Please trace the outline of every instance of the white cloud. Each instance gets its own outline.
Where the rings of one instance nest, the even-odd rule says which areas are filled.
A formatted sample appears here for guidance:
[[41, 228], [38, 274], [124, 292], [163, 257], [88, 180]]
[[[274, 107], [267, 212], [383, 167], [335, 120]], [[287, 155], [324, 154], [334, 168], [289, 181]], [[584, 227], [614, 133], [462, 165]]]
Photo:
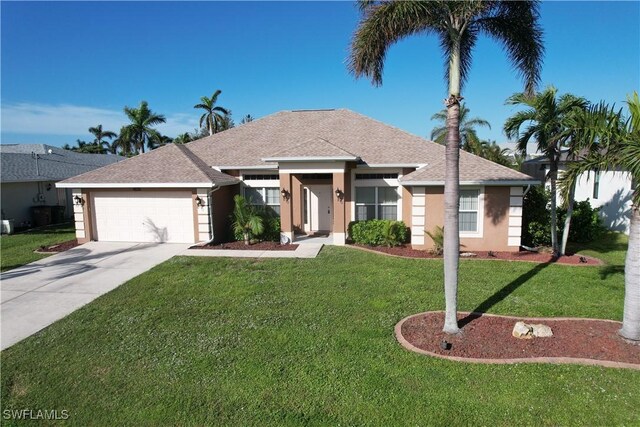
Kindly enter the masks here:
[[[122, 111], [66, 104], [54, 105], [26, 103], [2, 104], [2, 132], [21, 134], [66, 135], [74, 136], [88, 134], [88, 128], [100, 124], [106, 129], [118, 132], [121, 126], [129, 122]], [[167, 122], [158, 126], [158, 130], [164, 134], [173, 137], [181, 133], [189, 132], [198, 127], [198, 118], [195, 114], [191, 115], [183, 113], [166, 114]]]

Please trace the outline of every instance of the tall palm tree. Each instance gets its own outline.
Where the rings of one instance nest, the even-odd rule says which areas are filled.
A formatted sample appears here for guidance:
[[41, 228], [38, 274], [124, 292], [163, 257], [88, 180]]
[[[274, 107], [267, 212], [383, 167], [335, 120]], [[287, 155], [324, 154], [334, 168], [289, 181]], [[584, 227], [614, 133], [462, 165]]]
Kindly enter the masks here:
[[[472, 144], [480, 142], [476, 130], [477, 127], [487, 127], [491, 129], [490, 123], [482, 118], [476, 117], [470, 118], [469, 115], [470, 111], [465, 104], [460, 104], [460, 110], [459, 121], [460, 130], [461, 148], [467, 151], [471, 151]], [[446, 140], [447, 132], [446, 119], [447, 121], [447, 109], [443, 109], [431, 117], [431, 120], [438, 120], [441, 124], [433, 129], [430, 136], [432, 140], [444, 145]]]
[[151, 145], [150, 148], [153, 149], [161, 147], [167, 144], [173, 143], [173, 139], [165, 135], [163, 135], [158, 132], [156, 132], [156, 134], [152, 136], [151, 141], [150, 140]]
[[457, 321], [457, 295], [459, 252], [459, 159], [460, 131], [459, 127], [461, 88], [470, 70], [472, 51], [481, 32], [499, 41], [503, 46], [510, 60], [524, 77], [526, 91], [532, 94], [539, 80], [543, 52], [542, 31], [538, 23], [538, 3], [534, 1], [521, 1], [517, 2], [472, 0], [468, 1], [384, 1], [360, 0], [359, 5], [363, 16], [353, 37], [348, 63], [349, 70], [357, 77], [366, 76], [376, 85], [381, 85], [383, 71], [387, 50], [395, 43], [411, 35], [435, 35], [439, 38], [445, 58], [448, 87], [448, 98], [444, 101], [447, 108], [447, 119], [445, 193], [445, 204], [444, 275], [444, 281], [446, 308], [444, 333], [459, 333]]
[[568, 192], [582, 174], [617, 169], [629, 172], [632, 179], [632, 205], [628, 248], [625, 263], [625, 291], [623, 315], [623, 326], [619, 332], [624, 338], [635, 341], [640, 341], [640, 173], [640, 99], [636, 91], [626, 98], [629, 111], [629, 117], [625, 118], [620, 111], [603, 103], [590, 107], [581, 120], [581, 125], [576, 132], [578, 136], [576, 140], [582, 150], [577, 156], [578, 160], [570, 164], [562, 175], [561, 186], [564, 193]]
[[112, 139], [116, 138], [117, 134], [111, 131], [103, 130], [103, 126], [100, 124], [96, 126], [90, 128], [87, 130], [95, 136], [94, 143], [100, 146], [105, 148], [108, 152], [114, 153], [110, 143], [108, 141], [104, 141], [105, 138]]
[[200, 118], [200, 126], [202, 127], [204, 122], [206, 122], [209, 133], [210, 136], [219, 131], [224, 124], [225, 118], [229, 113], [228, 110], [220, 106], [215, 105], [218, 99], [218, 96], [222, 93], [221, 90], [216, 90], [211, 97], [201, 96], [201, 102], [193, 107], [197, 109], [201, 109], [205, 111]]
[[118, 136], [111, 144], [111, 149], [113, 150], [114, 154], [120, 152], [120, 154], [126, 156], [130, 156], [134, 154], [136, 150], [133, 143], [129, 130], [128, 126], [122, 126]]
[[[566, 146], [571, 137], [571, 128], [570, 123], [572, 115], [586, 107], [589, 103], [583, 98], [568, 94], [557, 96], [557, 88], [550, 86], [540, 93], [532, 97], [522, 93], [515, 94], [506, 100], [508, 105], [524, 105], [527, 109], [516, 113], [505, 121], [504, 130], [508, 138], [517, 139], [517, 149], [525, 155], [527, 151], [527, 144], [535, 138], [537, 149], [546, 156], [550, 163], [550, 169], [548, 175], [551, 193], [551, 232], [552, 248], [555, 255], [560, 255], [560, 248], [557, 230], [557, 189], [558, 167], [562, 148]], [[526, 123], [527, 127], [522, 131], [521, 130]]]
[[141, 101], [139, 108], [125, 107], [124, 111], [131, 122], [126, 128], [126, 133], [129, 139], [137, 151], [145, 152], [145, 146], [151, 149], [153, 145], [153, 140], [158, 138], [158, 131], [152, 127], [166, 122], [165, 116], [154, 113], [150, 110], [146, 101]]

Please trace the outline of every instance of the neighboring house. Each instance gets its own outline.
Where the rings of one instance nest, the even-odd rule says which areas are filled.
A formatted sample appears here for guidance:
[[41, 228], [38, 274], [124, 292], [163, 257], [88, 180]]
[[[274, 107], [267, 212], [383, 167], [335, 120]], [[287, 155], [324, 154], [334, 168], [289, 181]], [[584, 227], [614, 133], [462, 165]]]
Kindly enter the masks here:
[[[582, 201], [589, 200], [592, 207], [600, 208], [599, 212], [604, 226], [611, 230], [623, 232], [628, 236], [632, 203], [632, 182], [631, 175], [627, 172], [616, 170], [609, 170], [597, 173], [593, 171], [581, 175], [576, 184], [575, 201]], [[542, 182], [546, 182], [545, 186], [549, 189], [550, 185], [546, 178], [549, 171], [549, 161], [544, 155], [524, 162], [521, 169], [525, 173], [534, 177]], [[562, 151], [559, 166], [559, 177], [566, 168], [567, 162], [570, 162], [567, 151]], [[562, 195], [558, 194], [557, 203], [562, 203]]]
[[73, 217], [73, 209], [70, 190], [56, 189], [55, 183], [59, 181], [115, 162], [123, 157], [114, 155], [86, 154], [73, 152], [56, 147], [43, 144], [1, 144], [0, 149], [1, 168], [0, 170], [2, 219], [14, 220], [14, 227], [25, 227], [33, 225], [32, 206], [65, 206], [63, 215], [67, 220]]
[[[348, 110], [323, 110], [283, 111], [184, 145], [172, 144], [100, 169], [60, 182], [57, 187], [70, 189], [83, 200], [75, 206], [77, 235], [80, 240], [193, 242], [222, 241], [228, 237], [229, 221], [235, 194], [242, 194], [254, 203], [269, 206], [280, 215], [283, 240], [295, 241], [300, 235], [330, 233], [334, 244], [344, 244], [350, 221], [377, 218], [403, 220], [411, 229], [411, 245], [417, 248], [430, 248], [433, 243], [424, 232], [443, 224], [445, 151], [443, 146]], [[522, 205], [522, 195], [527, 186], [537, 183], [534, 178], [465, 152], [460, 151], [461, 208], [460, 220], [463, 249], [517, 251], [520, 245]]]

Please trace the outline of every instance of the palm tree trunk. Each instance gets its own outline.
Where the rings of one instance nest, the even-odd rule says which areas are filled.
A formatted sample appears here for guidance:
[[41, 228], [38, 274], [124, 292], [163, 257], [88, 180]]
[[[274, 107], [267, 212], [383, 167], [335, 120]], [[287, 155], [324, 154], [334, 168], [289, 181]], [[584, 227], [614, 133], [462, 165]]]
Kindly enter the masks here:
[[214, 134], [213, 129], [213, 122], [212, 113], [210, 112], [208, 119], [208, 124], [209, 136], [211, 136]]
[[446, 170], [445, 175], [444, 202], [445, 207], [443, 252], [444, 260], [445, 320], [443, 331], [450, 334], [459, 333], [457, 318], [457, 293], [460, 237], [459, 239], [459, 161], [460, 139], [459, 125], [460, 105], [460, 45], [458, 40], [452, 48], [449, 67], [449, 97], [446, 101], [447, 111], [447, 133], [445, 155]]
[[243, 233], [244, 240], [244, 244], [246, 245], [250, 245], [250, 236], [248, 232], [244, 232], [246, 233]]
[[564, 256], [566, 252], [566, 248], [568, 240], [573, 209], [574, 205], [575, 189], [575, 182], [570, 187], [568, 199], [568, 204], [563, 233], [562, 242], [559, 255]]
[[632, 208], [628, 246], [625, 264], [625, 292], [623, 318], [623, 324], [622, 328], [619, 332], [621, 336], [629, 340], [640, 341], [640, 206], [635, 205]]
[[557, 256], [559, 254], [559, 250], [557, 228], [557, 179], [558, 163], [557, 158], [554, 153], [550, 163], [550, 173], [549, 171], [551, 190], [550, 200], [551, 208], [551, 241], [553, 253]]

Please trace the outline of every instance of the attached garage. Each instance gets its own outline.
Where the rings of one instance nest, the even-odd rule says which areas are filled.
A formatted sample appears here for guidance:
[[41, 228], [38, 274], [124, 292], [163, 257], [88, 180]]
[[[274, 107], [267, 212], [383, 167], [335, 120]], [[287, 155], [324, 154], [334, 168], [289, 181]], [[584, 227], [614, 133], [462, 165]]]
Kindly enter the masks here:
[[93, 232], [93, 239], [100, 241], [140, 242], [194, 243], [196, 239], [194, 224], [194, 204], [191, 190], [171, 190], [163, 191], [143, 190], [139, 191], [127, 190], [120, 191], [91, 191], [91, 197]]

